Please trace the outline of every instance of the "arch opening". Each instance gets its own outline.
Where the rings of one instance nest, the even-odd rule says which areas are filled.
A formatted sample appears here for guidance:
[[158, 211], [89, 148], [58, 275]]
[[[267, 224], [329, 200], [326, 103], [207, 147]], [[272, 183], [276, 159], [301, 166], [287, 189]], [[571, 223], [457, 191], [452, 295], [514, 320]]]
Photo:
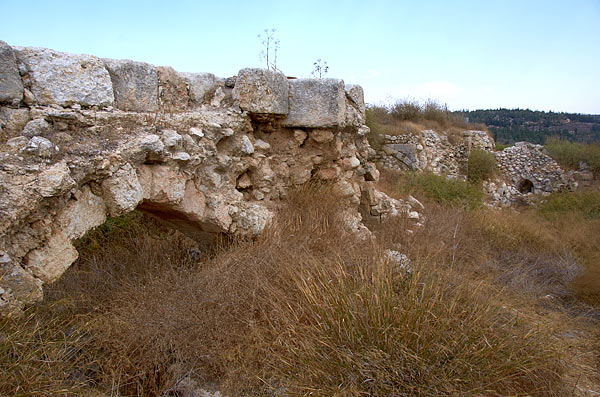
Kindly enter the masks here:
[[523, 194], [532, 193], [534, 190], [534, 185], [532, 181], [528, 179], [524, 178], [519, 182], [518, 187], [519, 192]]

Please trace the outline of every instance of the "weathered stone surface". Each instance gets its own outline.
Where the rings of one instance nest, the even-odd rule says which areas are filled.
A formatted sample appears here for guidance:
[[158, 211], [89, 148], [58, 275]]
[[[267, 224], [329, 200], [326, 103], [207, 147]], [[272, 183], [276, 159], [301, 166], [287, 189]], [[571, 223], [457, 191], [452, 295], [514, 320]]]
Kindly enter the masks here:
[[20, 135], [26, 124], [31, 120], [29, 108], [21, 108], [15, 109], [7, 107], [2, 107], [0, 110], [0, 142], [2, 139], [11, 138]]
[[[572, 190], [575, 186], [575, 182], [572, 176], [561, 169], [557, 162], [545, 153], [542, 146], [533, 144], [526, 142], [518, 142], [513, 146], [509, 146], [502, 151], [495, 153], [497, 166], [503, 173], [509, 177], [512, 183], [512, 187], [518, 190], [522, 190], [522, 183], [525, 181], [530, 181], [532, 185], [532, 193], [550, 192], [564, 190]], [[521, 193], [528, 193], [528, 191], [522, 191]]]
[[245, 135], [242, 138], [241, 152], [244, 154], [249, 155], [250, 155], [254, 153], [254, 147], [252, 143], [249, 138]]
[[163, 110], [172, 112], [177, 111], [186, 110], [189, 102], [189, 89], [188, 80], [181, 74], [175, 71], [173, 68], [162, 66], [158, 68], [159, 96], [159, 101], [160, 105]]
[[33, 273], [36, 277], [46, 283], [52, 282], [62, 275], [68, 266], [77, 259], [78, 253], [69, 240], [61, 231], [55, 231], [48, 240], [44, 247], [29, 252], [25, 258], [25, 262], [27, 266]]
[[49, 140], [43, 137], [37, 136], [33, 136], [27, 143], [23, 150], [28, 153], [35, 154], [43, 158], [50, 158], [55, 152], [55, 145]]
[[30, 138], [34, 136], [43, 136], [48, 132], [50, 128], [50, 124], [44, 119], [36, 119], [28, 122], [24, 128], [22, 134], [25, 136]]
[[43, 283], [40, 279], [35, 277], [31, 272], [24, 269], [21, 266], [8, 263], [0, 265], [0, 278], [2, 282], [0, 297], [0, 313], [7, 313], [22, 308], [24, 304], [33, 303], [42, 299], [43, 295], [42, 287]]
[[24, 89], [13, 49], [6, 43], [0, 40], [0, 103], [7, 103], [17, 105], [23, 98]]
[[164, 145], [169, 148], [176, 148], [181, 146], [183, 139], [182, 141], [182, 136], [174, 130], [167, 129], [162, 131]]
[[264, 69], [248, 68], [239, 71], [233, 92], [233, 96], [235, 100], [239, 101], [239, 106], [244, 110], [252, 113], [282, 115], [288, 114], [288, 80], [282, 73]]
[[83, 106], [108, 106], [113, 105], [114, 101], [113, 89], [110, 77], [101, 60], [95, 56], [63, 53], [43, 48], [21, 47], [15, 47], [18, 61], [23, 64], [27, 74], [24, 81], [30, 88], [35, 97], [36, 102], [42, 105], [48, 105], [55, 104], [65, 106], [76, 104]]
[[295, 79], [289, 81], [289, 112], [287, 117], [283, 122], [286, 127], [299, 127], [322, 128], [343, 126], [345, 121], [345, 93], [343, 80], [333, 79]]
[[158, 110], [158, 72], [156, 67], [146, 63], [127, 60], [103, 59], [103, 62], [110, 75], [114, 92], [114, 98], [115, 106], [120, 109], [125, 111], [142, 112], [153, 112]]
[[364, 101], [364, 91], [360, 85], [352, 84], [345, 84], [345, 90], [346, 96], [349, 97], [352, 103], [357, 109], [362, 117], [364, 118], [365, 116], [366, 107]]
[[[55, 105], [33, 104], [31, 109], [0, 106], [0, 125], [2, 132], [0, 165], [0, 313], [41, 297], [41, 284], [57, 278], [77, 258], [70, 242], [104, 221], [107, 215], [115, 216], [136, 209], [147, 213], [201, 242], [207, 242], [222, 233], [240, 236], [256, 236], [272, 221], [282, 200], [294, 186], [318, 178], [331, 180], [340, 194], [339, 203], [345, 214], [345, 224], [349, 230], [366, 238], [370, 233], [362, 224], [358, 210], [363, 194], [362, 184], [378, 178], [378, 171], [368, 158], [372, 155], [360, 119], [344, 124], [344, 105], [357, 115], [357, 104], [345, 94], [341, 81], [334, 88], [303, 98], [308, 101], [317, 98], [316, 111], [321, 112], [320, 105], [341, 100], [339, 123], [324, 128], [322, 119], [313, 127], [288, 128], [281, 123], [288, 96], [281, 98], [281, 90], [289, 85], [288, 80], [277, 74], [254, 93], [268, 92], [271, 98], [258, 97], [248, 108], [272, 113], [258, 114], [241, 110], [232, 100], [231, 88], [245, 83], [242, 78], [222, 80], [203, 74], [192, 78], [161, 67], [162, 108], [158, 109], [158, 70], [152, 66], [126, 61], [104, 60], [110, 65], [119, 109], [91, 109], [73, 102], [70, 109], [60, 109]], [[383, 215], [393, 213], [393, 205], [374, 193], [373, 211]], [[321, 81], [315, 87], [331, 87], [331, 82]], [[189, 99], [185, 99], [184, 86], [189, 90]]]
[[71, 178], [69, 169], [65, 162], [61, 162], [53, 165], [39, 175], [38, 182], [34, 189], [43, 197], [51, 197], [61, 195], [76, 186], [76, 182]]
[[80, 238], [89, 230], [104, 223], [107, 213], [107, 209], [103, 199], [93, 194], [88, 186], [84, 186], [81, 191], [77, 196], [76, 199], [70, 200], [66, 207], [61, 210], [57, 216], [57, 224], [67, 238], [72, 239]]
[[206, 101], [209, 94], [216, 89], [217, 79], [215, 75], [210, 73], [180, 73], [187, 81], [189, 88], [189, 98], [192, 104], [201, 105]]
[[136, 172], [130, 164], [126, 164], [120, 168], [109, 178], [103, 181], [102, 186], [103, 192], [103, 196], [105, 200], [111, 216], [116, 216], [128, 212], [133, 211], [141, 201], [144, 193]]

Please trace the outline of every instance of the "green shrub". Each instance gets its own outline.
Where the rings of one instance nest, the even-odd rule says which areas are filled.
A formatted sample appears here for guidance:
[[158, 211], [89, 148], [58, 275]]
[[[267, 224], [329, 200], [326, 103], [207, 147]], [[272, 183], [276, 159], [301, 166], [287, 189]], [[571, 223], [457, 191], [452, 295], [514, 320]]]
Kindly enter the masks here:
[[546, 141], [545, 147], [551, 157], [555, 159], [560, 165], [573, 169], [578, 169], [580, 162], [586, 162], [591, 168], [596, 176], [600, 175], [600, 146], [592, 144], [583, 144], [575, 142], [570, 142], [558, 139], [559, 138], [551, 138]]
[[493, 176], [495, 169], [495, 156], [491, 153], [487, 151], [479, 149], [473, 149], [469, 155], [468, 164], [468, 179], [472, 182], [478, 183], [488, 179]]
[[383, 142], [382, 136], [383, 132], [381, 126], [382, 122], [388, 115], [387, 111], [384, 107], [370, 106], [366, 110], [366, 119], [365, 124], [370, 128], [370, 132], [367, 136], [368, 141], [371, 147], [377, 150], [381, 149]]
[[480, 208], [483, 204], [484, 195], [481, 187], [459, 179], [448, 179], [447, 177], [428, 173], [415, 172], [404, 174], [401, 178], [401, 183], [405, 183], [407, 191], [424, 195], [428, 198], [440, 204], [455, 206], [471, 209], [475, 209]]
[[582, 216], [588, 219], [596, 219], [600, 218], [600, 191], [588, 191], [555, 193], [551, 195], [539, 206], [539, 210], [545, 217], [550, 218], [557, 216], [562, 216], [568, 213], [574, 213]]

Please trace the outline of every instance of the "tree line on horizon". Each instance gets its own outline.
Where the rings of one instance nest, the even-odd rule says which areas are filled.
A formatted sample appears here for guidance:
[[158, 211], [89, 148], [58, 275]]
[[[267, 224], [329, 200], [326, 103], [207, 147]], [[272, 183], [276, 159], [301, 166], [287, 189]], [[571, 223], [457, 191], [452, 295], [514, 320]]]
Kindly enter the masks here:
[[470, 111], [466, 110], [451, 112], [456, 116], [463, 118], [470, 123], [483, 123], [489, 128], [497, 142], [503, 144], [512, 144], [516, 142], [523, 141], [539, 144], [544, 144], [550, 137], [573, 142], [586, 143], [600, 143], [600, 115], [582, 114], [575, 113], [535, 111], [528, 109], [510, 109], [500, 108], [498, 109], [476, 110]]

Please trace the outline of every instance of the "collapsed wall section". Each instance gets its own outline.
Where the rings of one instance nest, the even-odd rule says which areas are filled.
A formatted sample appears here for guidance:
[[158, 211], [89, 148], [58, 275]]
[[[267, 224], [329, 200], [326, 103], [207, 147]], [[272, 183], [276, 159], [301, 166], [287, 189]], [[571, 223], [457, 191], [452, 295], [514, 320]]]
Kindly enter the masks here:
[[367, 143], [362, 88], [336, 80], [290, 80], [280, 73], [258, 69], [243, 69], [234, 77], [220, 78], [208, 73], [181, 73], [172, 69], [128, 60], [101, 59], [90, 55], [74, 55], [41, 48], [13, 48], [0, 41], [0, 275], [0, 310], [1, 314], [42, 298], [42, 285], [56, 280], [78, 256], [71, 242], [107, 219], [136, 209], [147, 212], [196, 239], [204, 240], [221, 233], [246, 236], [258, 235], [274, 218], [281, 201], [292, 187], [314, 180], [328, 181], [337, 187], [349, 227], [358, 233], [369, 233], [360, 222], [359, 204], [366, 208], [366, 213], [378, 216], [411, 212], [411, 205], [390, 199], [372, 188], [379, 175], [370, 159], [374, 153]]

